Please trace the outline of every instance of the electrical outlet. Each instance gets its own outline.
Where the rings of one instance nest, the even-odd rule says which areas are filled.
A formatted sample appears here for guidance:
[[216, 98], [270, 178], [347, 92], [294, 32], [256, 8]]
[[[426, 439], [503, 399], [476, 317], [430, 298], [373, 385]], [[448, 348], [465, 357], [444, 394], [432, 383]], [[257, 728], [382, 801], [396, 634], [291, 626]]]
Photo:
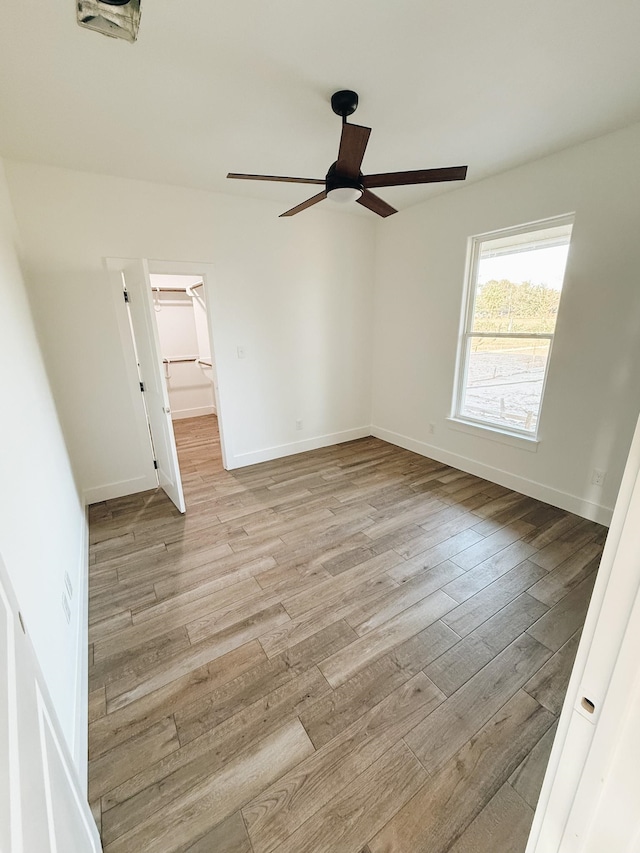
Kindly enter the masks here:
[[606, 476], [606, 472], [600, 469], [594, 468], [593, 471], [591, 481], [592, 484], [598, 486], [603, 486], [605, 481]]
[[244, 359], [246, 356], [246, 351], [244, 347], [242, 346], [238, 346], [237, 349], [237, 355], [238, 359]]
[[297, 419], [296, 422], [296, 430], [302, 430], [303, 428], [303, 423], [302, 419]]
[[435, 433], [435, 424], [433, 423], [429, 423], [428, 428], [428, 433], [432, 435]]

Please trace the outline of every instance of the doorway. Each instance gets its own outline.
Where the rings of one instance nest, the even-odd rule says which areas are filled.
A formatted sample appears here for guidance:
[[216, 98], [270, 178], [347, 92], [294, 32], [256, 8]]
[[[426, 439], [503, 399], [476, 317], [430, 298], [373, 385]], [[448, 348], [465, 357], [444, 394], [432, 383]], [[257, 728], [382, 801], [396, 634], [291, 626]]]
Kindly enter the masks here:
[[160, 485], [181, 513], [185, 511], [181, 474], [173, 423], [187, 425], [195, 418], [215, 420], [220, 433], [216, 464], [227, 467], [218, 389], [214, 341], [209, 298], [212, 278], [210, 265], [139, 260], [105, 259], [118, 309], [118, 321], [137, 422], [140, 459], [149, 488]]
[[222, 465], [214, 381], [214, 365], [208, 327], [206, 296], [202, 277], [173, 274], [158, 274], [150, 273], [150, 282], [165, 379], [169, 401], [179, 466], [186, 502], [189, 498], [190, 479], [197, 470], [222, 471]]
[[202, 277], [151, 273], [150, 281], [165, 378], [173, 421], [183, 419], [216, 414], [212, 356], [207, 319], [206, 298]]

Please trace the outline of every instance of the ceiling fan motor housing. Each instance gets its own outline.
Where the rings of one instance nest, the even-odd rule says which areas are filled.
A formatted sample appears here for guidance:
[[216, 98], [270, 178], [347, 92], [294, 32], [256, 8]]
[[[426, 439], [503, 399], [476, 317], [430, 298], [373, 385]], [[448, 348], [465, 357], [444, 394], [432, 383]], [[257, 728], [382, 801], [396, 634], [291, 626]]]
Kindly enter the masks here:
[[363, 176], [360, 171], [358, 178], [354, 178], [339, 174], [337, 171], [337, 162], [333, 162], [326, 176], [326, 192], [329, 193], [334, 189], [345, 188], [350, 188], [364, 192], [363, 180]]

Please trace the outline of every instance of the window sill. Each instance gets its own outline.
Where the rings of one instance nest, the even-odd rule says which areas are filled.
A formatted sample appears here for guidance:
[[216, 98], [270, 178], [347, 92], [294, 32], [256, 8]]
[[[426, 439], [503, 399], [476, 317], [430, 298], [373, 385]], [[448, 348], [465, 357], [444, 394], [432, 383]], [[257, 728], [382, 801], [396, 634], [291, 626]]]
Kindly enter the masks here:
[[482, 425], [470, 422], [457, 418], [449, 417], [447, 420], [448, 426], [452, 429], [522, 449], [531, 452], [537, 452], [539, 443], [538, 439], [514, 433], [495, 427]]

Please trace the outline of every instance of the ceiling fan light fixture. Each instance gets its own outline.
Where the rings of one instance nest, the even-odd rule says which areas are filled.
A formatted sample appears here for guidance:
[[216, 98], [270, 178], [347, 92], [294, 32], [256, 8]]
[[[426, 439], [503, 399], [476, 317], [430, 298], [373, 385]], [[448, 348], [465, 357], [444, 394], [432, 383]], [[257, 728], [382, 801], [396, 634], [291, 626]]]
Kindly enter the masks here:
[[327, 191], [327, 197], [331, 200], [342, 204], [357, 201], [362, 196], [363, 192], [362, 188], [350, 187], [337, 187]]

